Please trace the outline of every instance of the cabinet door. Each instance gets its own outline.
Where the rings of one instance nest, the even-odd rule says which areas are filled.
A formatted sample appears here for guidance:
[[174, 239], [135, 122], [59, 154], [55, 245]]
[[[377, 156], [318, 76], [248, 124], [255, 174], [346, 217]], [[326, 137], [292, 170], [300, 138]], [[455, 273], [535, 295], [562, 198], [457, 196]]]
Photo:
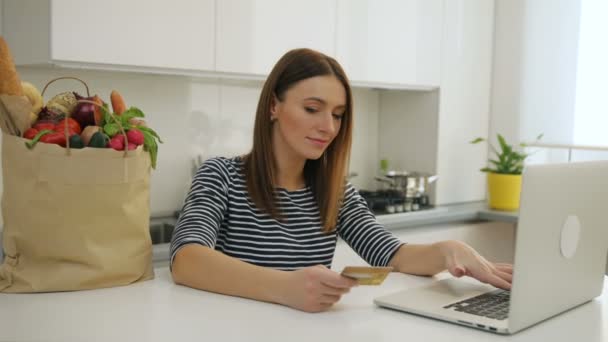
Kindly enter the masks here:
[[216, 70], [224, 72], [267, 75], [273, 66], [284, 53], [291, 49], [303, 47], [315, 49], [332, 56], [334, 55], [335, 20], [336, 0], [222, 0], [217, 2], [217, 17]]
[[55, 60], [77, 62], [201, 70], [214, 70], [214, 28], [215, 0], [184, 0], [177, 2], [169, 2], [157, 0], [148, 1], [98, 0], [52, 0], [51, 5], [51, 58]]
[[[494, 17], [494, 0], [448, 0], [446, 4], [445, 12], [444, 43], [442, 47], [442, 73], [440, 86], [437, 165], [439, 177], [436, 187], [436, 204], [477, 201], [485, 199], [486, 174], [478, 171], [487, 164], [487, 145], [470, 145], [468, 142], [479, 136], [488, 137], [492, 62]], [[495, 137], [490, 137], [494, 145]]]
[[439, 84], [442, 23], [442, 14], [443, 0], [338, 0], [337, 15], [336, 53], [338, 61], [342, 64], [352, 81], [411, 85], [437, 86]]

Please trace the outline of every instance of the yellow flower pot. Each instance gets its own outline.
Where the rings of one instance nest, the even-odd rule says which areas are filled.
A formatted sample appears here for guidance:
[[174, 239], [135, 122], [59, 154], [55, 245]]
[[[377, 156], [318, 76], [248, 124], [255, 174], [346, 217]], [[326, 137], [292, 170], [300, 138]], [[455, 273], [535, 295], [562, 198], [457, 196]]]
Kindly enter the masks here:
[[492, 209], [505, 210], [517, 210], [519, 206], [521, 187], [521, 182], [522, 178], [521, 175], [503, 174], [488, 172], [488, 181], [489, 205]]

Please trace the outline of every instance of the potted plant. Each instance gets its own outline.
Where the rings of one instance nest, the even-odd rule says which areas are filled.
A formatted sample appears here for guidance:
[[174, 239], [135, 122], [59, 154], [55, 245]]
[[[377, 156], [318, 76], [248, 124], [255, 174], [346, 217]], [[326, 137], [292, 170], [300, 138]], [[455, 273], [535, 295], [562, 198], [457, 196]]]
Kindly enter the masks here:
[[[503, 210], [517, 210], [519, 207], [519, 203], [521, 188], [521, 176], [523, 169], [525, 160], [530, 154], [515, 150], [512, 145], [508, 144], [502, 135], [497, 134], [497, 138], [500, 148], [499, 152], [489, 141], [488, 144], [496, 156], [496, 159], [489, 158], [490, 165], [481, 169], [482, 172], [486, 172], [488, 176], [488, 184], [489, 206], [494, 209]], [[479, 137], [469, 143], [476, 144], [487, 140], [483, 138]], [[543, 134], [540, 134], [536, 139], [537, 142], [542, 138]], [[519, 146], [523, 148], [528, 145], [520, 142]]]

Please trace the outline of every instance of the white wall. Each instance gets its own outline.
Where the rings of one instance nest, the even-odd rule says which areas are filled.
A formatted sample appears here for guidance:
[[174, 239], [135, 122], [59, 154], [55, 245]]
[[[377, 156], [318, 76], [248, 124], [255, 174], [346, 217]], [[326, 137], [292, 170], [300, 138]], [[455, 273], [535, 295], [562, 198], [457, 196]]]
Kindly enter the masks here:
[[579, 26], [580, 0], [496, 0], [495, 13], [495, 27], [490, 138], [494, 140], [496, 133], [502, 133], [510, 142], [531, 141], [540, 133], [544, 133], [543, 142], [569, 144], [573, 142], [574, 113], [578, 38]]
[[350, 171], [358, 173], [357, 177], [350, 179], [350, 182], [356, 187], [360, 189], [373, 189], [375, 185], [373, 178], [376, 174], [379, 157], [379, 130], [380, 92], [374, 90], [364, 89], [353, 89], [354, 111], [354, 117], [353, 140], [350, 165]]
[[[259, 82], [242, 83], [190, 79], [184, 77], [78, 70], [62, 70], [19, 66], [18, 71], [22, 80], [30, 81], [41, 90], [47, 81], [59, 76], [72, 75], [85, 80], [93, 93], [99, 94], [105, 101], [109, 101], [109, 95], [112, 89], [117, 89], [123, 94], [128, 106], [136, 106], [143, 110], [152, 128], [158, 131], [165, 143], [160, 145], [157, 169], [152, 172], [151, 209], [154, 215], [164, 215], [180, 208], [190, 183], [191, 161], [198, 154], [208, 157], [215, 156], [230, 156], [247, 152], [252, 144], [253, 122], [261, 86]], [[378, 92], [366, 89], [354, 89], [355, 122], [351, 169], [360, 175], [351, 181], [358, 187], [371, 187], [378, 153]], [[83, 93], [83, 87], [75, 81], [61, 80], [51, 85], [44, 97], [46, 101], [59, 92], [71, 90]]]
[[[390, 170], [402, 170], [410, 172], [423, 172], [431, 174], [437, 174], [436, 158], [438, 139], [438, 124], [439, 96], [438, 91], [425, 92], [383, 91], [380, 96], [380, 110], [378, 136], [379, 142], [379, 154], [375, 164], [377, 170], [379, 166], [379, 159], [388, 159]], [[431, 196], [431, 203], [435, 202], [434, 183], [428, 190]]]
[[[438, 91], [428, 92], [417, 92], [383, 91], [380, 98], [381, 113], [379, 119], [379, 159], [385, 158], [389, 160], [389, 169], [435, 173], [437, 168], [435, 158], [437, 147]], [[379, 161], [375, 166], [379, 168]]]

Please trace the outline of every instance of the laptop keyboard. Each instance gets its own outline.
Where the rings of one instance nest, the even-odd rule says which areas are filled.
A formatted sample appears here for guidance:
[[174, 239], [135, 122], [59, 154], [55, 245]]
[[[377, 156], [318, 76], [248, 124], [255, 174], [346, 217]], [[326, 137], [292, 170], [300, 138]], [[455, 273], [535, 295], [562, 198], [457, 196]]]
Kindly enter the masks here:
[[494, 291], [490, 292], [455, 303], [449, 305], [444, 307], [446, 309], [451, 309], [457, 311], [499, 320], [505, 320], [508, 316], [510, 295], [509, 291], [499, 289]]

